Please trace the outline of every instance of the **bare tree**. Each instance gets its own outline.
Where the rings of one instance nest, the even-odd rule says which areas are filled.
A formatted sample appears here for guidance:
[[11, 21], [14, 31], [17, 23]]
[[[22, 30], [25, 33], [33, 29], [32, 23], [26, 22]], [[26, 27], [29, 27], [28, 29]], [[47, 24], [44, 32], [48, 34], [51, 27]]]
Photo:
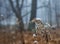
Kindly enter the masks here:
[[20, 26], [20, 29], [21, 31], [24, 30], [24, 26], [21, 14], [21, 12], [23, 5], [24, 0], [22, 0], [22, 2], [19, 8], [19, 0], [16, 0], [16, 8], [15, 8], [12, 0], [9, 0], [10, 3], [13, 11], [18, 19], [18, 20], [20, 23], [19, 22]]
[[49, 7], [48, 18], [50, 25], [52, 25], [52, 15], [51, 4], [50, 0], [49, 0], [48, 5]]
[[[37, 0], [32, 0], [32, 4], [31, 9], [30, 21], [34, 18], [36, 18], [37, 9], [36, 11], [37, 7]], [[35, 27], [35, 25], [33, 24], [29, 24], [29, 30], [32, 30], [30, 28], [32, 27], [30, 26]]]
[[57, 11], [58, 10], [57, 7], [57, 1], [55, 4], [55, 9], [56, 21], [57, 27], [59, 27], [59, 23], [58, 19], [59, 17]]
[[21, 34], [22, 39], [21, 39], [23, 44], [24, 44], [24, 41], [22, 31], [24, 30], [24, 26], [22, 17], [21, 13], [24, 1], [25, 0], [21, 0], [21, 2], [22, 2], [20, 6], [19, 2], [20, 4], [20, 0], [16, 0], [16, 8], [15, 8], [12, 0], [9, 0], [10, 3], [13, 11], [18, 19], [20, 28], [20, 31], [22, 35]]

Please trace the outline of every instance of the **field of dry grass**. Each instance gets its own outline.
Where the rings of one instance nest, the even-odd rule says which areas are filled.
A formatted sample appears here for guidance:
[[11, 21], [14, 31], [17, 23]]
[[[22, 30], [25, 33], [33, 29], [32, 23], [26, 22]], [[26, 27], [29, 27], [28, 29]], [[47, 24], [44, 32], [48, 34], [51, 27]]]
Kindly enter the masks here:
[[[55, 29], [57, 30], [51, 30], [50, 39], [48, 37], [48, 42], [46, 42], [46, 39], [38, 34], [37, 35], [35, 38], [33, 35], [34, 33], [29, 31], [23, 32], [23, 37], [25, 44], [60, 44], [60, 29]], [[14, 31], [10, 32], [0, 32], [0, 44], [22, 44], [21, 38], [22, 40], [21, 35], [21, 33], [17, 31]]]

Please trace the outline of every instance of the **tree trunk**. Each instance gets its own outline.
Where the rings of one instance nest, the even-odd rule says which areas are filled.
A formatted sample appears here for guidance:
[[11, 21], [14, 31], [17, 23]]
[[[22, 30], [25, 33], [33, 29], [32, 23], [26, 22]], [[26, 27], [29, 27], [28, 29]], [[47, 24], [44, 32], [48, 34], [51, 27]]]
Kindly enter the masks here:
[[59, 27], [59, 23], [58, 19], [59, 19], [57, 11], [58, 10], [57, 7], [57, 1], [55, 4], [55, 11], [56, 21], [57, 27]]
[[49, 7], [48, 17], [48, 21], [51, 26], [52, 26], [52, 16], [51, 5], [50, 0], [49, 1], [48, 5]]
[[[30, 21], [34, 18], [36, 18], [36, 14], [37, 10], [36, 12], [37, 6], [37, 0], [32, 0], [32, 4], [31, 11]], [[35, 24], [33, 22], [31, 25], [30, 23], [28, 28], [31, 32], [32, 27], [35, 28]]]
[[22, 44], [24, 44], [24, 40], [23, 35], [24, 25], [23, 20], [21, 14], [22, 7], [23, 5], [23, 1], [25, 0], [22, 0], [22, 3], [20, 8], [19, 5], [19, 0], [16, 0], [16, 9], [14, 6], [12, 0], [9, 0], [10, 4], [11, 4], [12, 10], [15, 14], [15, 15], [18, 19], [19, 23], [19, 30], [21, 34], [21, 36], [22, 40], [21, 38]]

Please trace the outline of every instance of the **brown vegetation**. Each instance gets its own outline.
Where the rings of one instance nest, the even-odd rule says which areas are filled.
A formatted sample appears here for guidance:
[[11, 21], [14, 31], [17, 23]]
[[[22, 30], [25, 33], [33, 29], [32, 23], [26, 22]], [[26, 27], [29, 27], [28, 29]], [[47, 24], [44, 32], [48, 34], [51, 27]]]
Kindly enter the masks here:
[[[29, 31], [27, 31], [23, 32], [23, 37], [25, 44], [60, 44], [60, 37], [59, 33], [56, 32], [57, 31], [59, 32], [59, 30], [58, 30], [54, 31], [56, 30], [52, 31], [51, 29], [51, 33], [49, 37], [48, 35], [48, 43], [46, 40], [45, 35], [44, 37], [40, 36], [42, 35], [36, 34], [36, 36], [33, 36], [34, 33]], [[13, 31], [11, 32], [0, 32], [0, 44], [22, 44], [21, 38], [22, 40], [21, 35], [19, 31]]]

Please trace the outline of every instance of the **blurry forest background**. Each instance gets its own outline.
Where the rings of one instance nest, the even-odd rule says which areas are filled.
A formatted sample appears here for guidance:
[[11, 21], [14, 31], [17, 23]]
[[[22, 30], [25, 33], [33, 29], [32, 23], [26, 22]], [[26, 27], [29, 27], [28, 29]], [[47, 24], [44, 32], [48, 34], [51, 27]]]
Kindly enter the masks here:
[[34, 18], [41, 18], [42, 21], [45, 25], [45, 23], [49, 23], [51, 26], [55, 25], [56, 27], [60, 27], [60, 0], [0, 0], [0, 30], [2, 28], [6, 29], [10, 30], [8, 29], [14, 29], [12, 30], [16, 29], [19, 30], [20, 28], [21, 31], [25, 29], [29, 29], [29, 28], [31, 24], [28, 23]]

